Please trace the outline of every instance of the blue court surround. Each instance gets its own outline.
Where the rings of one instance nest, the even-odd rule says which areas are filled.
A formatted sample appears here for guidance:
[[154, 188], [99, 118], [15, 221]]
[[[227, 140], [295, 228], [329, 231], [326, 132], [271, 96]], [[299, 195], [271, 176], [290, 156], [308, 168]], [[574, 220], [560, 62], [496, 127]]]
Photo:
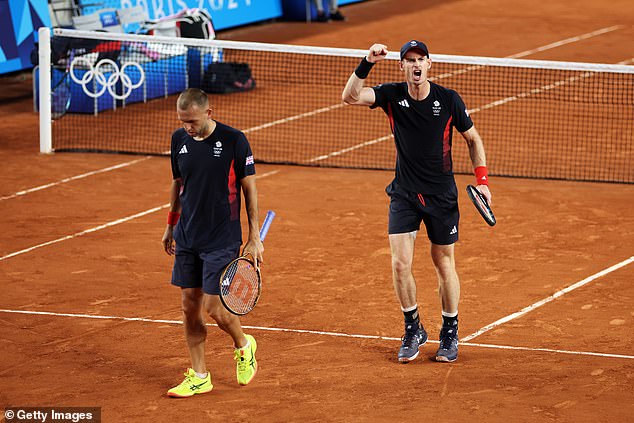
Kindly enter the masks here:
[[0, 74], [33, 68], [30, 57], [35, 45], [37, 30], [43, 26], [51, 26], [47, 0], [0, 0], [0, 44]]

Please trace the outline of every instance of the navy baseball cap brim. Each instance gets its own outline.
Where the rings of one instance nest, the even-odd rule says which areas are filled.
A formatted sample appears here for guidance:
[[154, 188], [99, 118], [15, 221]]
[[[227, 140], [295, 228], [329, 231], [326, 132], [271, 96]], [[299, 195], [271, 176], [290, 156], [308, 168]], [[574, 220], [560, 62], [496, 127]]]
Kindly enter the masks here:
[[425, 56], [429, 57], [429, 54], [427, 46], [422, 42], [415, 40], [411, 40], [403, 45], [400, 50], [400, 58], [402, 61], [404, 57], [408, 51], [415, 49], [421, 51]]

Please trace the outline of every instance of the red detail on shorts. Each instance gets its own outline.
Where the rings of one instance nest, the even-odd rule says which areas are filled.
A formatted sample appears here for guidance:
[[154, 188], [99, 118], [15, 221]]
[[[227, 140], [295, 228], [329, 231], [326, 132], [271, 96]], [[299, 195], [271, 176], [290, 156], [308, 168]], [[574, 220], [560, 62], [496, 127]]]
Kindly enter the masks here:
[[229, 172], [228, 179], [229, 202], [231, 215], [230, 220], [237, 220], [239, 217], [239, 211], [237, 197], [238, 192], [236, 182], [236, 176], [234, 168], [234, 162], [232, 159], [230, 166]]
[[423, 194], [417, 194], [419, 200], [424, 207], [426, 206], [426, 204], [423, 196], [421, 195]]
[[451, 170], [451, 160], [450, 149], [451, 151], [450, 140], [452, 127], [451, 125], [452, 121], [452, 117], [450, 117], [446, 125], [443, 136], [443, 169], [445, 173]]

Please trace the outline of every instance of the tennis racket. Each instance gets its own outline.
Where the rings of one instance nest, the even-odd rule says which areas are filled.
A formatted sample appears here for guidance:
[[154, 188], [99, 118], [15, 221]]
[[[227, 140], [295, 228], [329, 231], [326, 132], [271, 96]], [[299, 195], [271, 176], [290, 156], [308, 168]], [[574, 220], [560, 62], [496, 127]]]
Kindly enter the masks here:
[[51, 116], [54, 121], [64, 116], [70, 107], [71, 99], [71, 89], [69, 73], [71, 64], [74, 59], [74, 50], [70, 50], [70, 54], [66, 59], [67, 61], [65, 71], [58, 82], [56, 82], [51, 91]]
[[496, 224], [496, 219], [491, 208], [488, 203], [484, 195], [477, 190], [473, 185], [467, 185], [466, 190], [469, 197], [477, 209], [488, 225], [493, 226]]
[[[256, 305], [261, 293], [261, 276], [259, 268], [255, 266], [253, 258], [249, 255], [244, 255], [234, 260], [226, 266], [220, 278], [220, 298], [222, 303], [228, 311], [236, 315], [244, 315], [250, 312]], [[260, 232], [260, 238], [263, 242], [271, 223], [276, 214], [272, 211], [268, 211]]]

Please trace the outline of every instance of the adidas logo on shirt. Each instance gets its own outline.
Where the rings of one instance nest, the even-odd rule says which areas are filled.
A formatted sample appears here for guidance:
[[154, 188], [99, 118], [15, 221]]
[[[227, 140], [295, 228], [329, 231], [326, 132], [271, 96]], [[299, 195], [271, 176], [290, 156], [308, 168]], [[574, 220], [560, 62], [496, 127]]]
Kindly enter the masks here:
[[400, 101], [397, 103], [403, 107], [407, 107], [408, 108], [410, 107], [408, 102], [407, 99], [405, 99]]
[[180, 150], [178, 154], [187, 154], [188, 152], [187, 147], [186, 149], [186, 145], [183, 145], [183, 146]]

